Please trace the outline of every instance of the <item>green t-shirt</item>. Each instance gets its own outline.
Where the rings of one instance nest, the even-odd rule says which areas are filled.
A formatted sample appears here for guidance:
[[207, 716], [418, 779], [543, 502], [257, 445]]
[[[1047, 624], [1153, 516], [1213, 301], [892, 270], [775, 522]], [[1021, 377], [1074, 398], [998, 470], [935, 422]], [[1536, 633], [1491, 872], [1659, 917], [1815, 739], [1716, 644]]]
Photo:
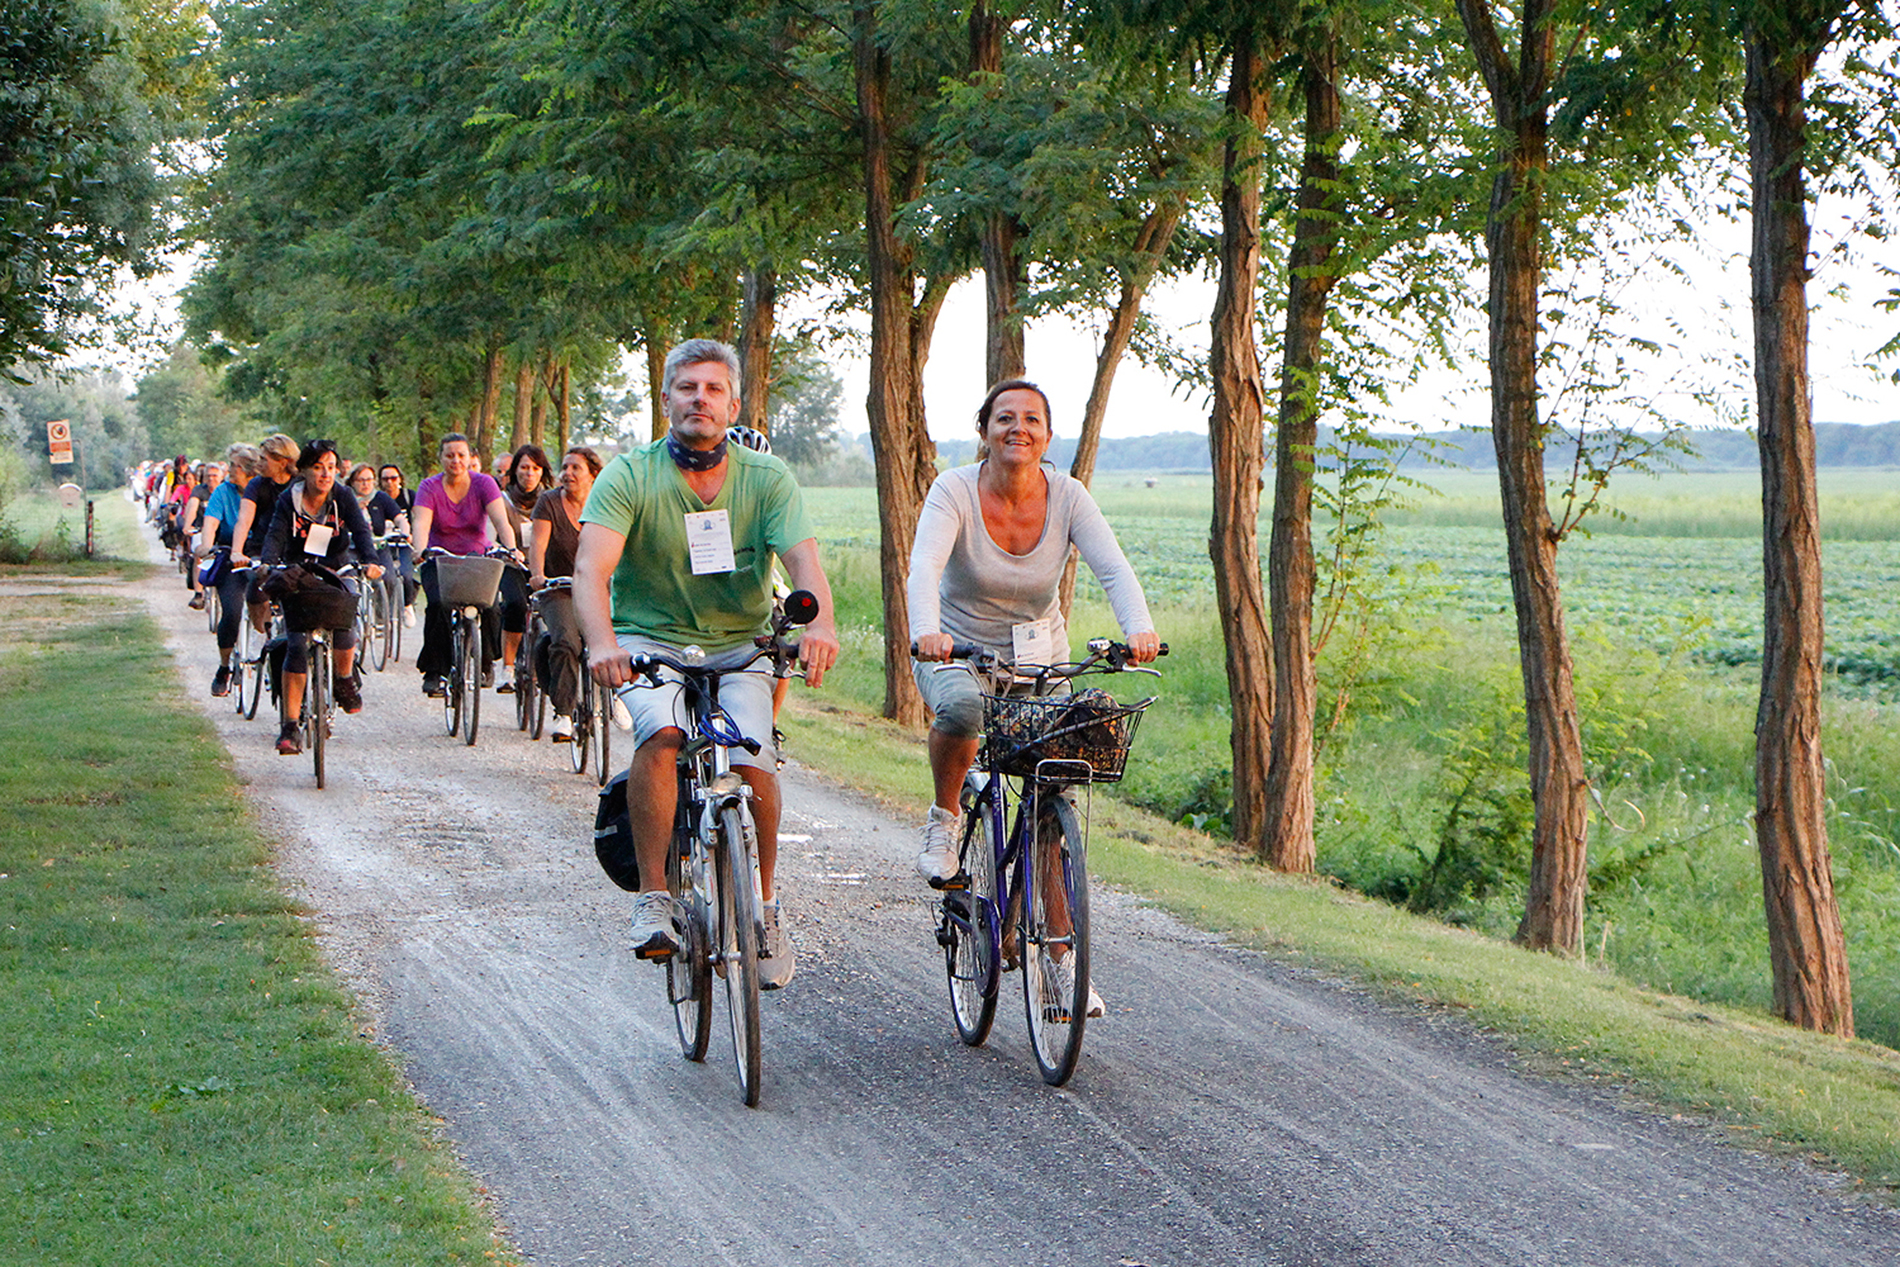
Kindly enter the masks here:
[[[613, 620], [616, 632], [648, 637], [674, 645], [697, 644], [710, 653], [738, 648], [767, 627], [771, 612], [774, 557], [812, 537], [799, 488], [784, 461], [734, 444], [728, 445], [726, 479], [715, 501], [703, 504], [669, 456], [662, 440], [613, 458], [595, 482], [581, 516], [581, 524], [596, 523], [626, 535], [626, 544], [611, 581]], [[727, 514], [734, 567], [730, 572], [694, 575], [689, 550], [687, 515], [724, 510]]]

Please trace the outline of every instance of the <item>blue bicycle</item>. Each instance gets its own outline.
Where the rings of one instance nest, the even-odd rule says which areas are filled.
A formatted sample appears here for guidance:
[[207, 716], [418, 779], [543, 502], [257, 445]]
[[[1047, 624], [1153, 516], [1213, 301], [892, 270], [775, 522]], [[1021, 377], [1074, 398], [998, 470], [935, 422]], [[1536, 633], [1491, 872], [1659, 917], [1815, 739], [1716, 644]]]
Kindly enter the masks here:
[[1079, 1058], [1089, 1007], [1089, 920], [1086, 813], [1078, 816], [1073, 787], [1119, 781], [1139, 718], [1155, 697], [1124, 705], [1100, 690], [1064, 690], [1079, 676], [1117, 672], [1159, 673], [1134, 663], [1127, 645], [1101, 639], [1090, 641], [1086, 659], [1019, 674], [979, 647], [957, 646], [951, 658], [965, 661], [986, 681], [983, 746], [962, 790], [963, 830], [957, 875], [943, 882], [937, 940], [943, 951], [953, 1015], [962, 1042], [981, 1046], [992, 1027], [1002, 972], [1021, 965], [1029, 1033], [1042, 1078], [1051, 1085], [1066, 1084]]
[[703, 1061], [710, 1037], [712, 976], [723, 978], [736, 1064], [745, 1105], [757, 1106], [761, 1094], [760, 975], [758, 961], [764, 937], [762, 888], [756, 831], [750, 807], [750, 789], [732, 767], [731, 750], [742, 747], [756, 756], [763, 745], [739, 732], [718, 701], [719, 678], [768, 657], [778, 678], [802, 676], [792, 668], [798, 649], [782, 637], [791, 626], [807, 624], [818, 616], [818, 601], [806, 590], [788, 595], [770, 633], [755, 638], [758, 650], [744, 666], [708, 669], [698, 648], [686, 648], [678, 657], [635, 655], [632, 671], [648, 680], [617, 688], [616, 695], [661, 684], [660, 669], [670, 670], [684, 680], [683, 705], [690, 718], [678, 757], [676, 814], [667, 864], [668, 890], [686, 915], [680, 950], [665, 961], [668, 997], [684, 1057]]

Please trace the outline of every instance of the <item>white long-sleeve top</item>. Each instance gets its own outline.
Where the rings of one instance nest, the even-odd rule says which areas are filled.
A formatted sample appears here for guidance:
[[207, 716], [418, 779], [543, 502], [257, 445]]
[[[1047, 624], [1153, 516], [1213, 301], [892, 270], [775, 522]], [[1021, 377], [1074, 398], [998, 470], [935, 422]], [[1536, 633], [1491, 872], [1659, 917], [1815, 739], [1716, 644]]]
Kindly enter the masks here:
[[1141, 587], [1106, 520], [1084, 485], [1047, 465], [1041, 468], [1049, 487], [1043, 534], [1028, 554], [1006, 552], [991, 538], [981, 515], [977, 464], [952, 469], [937, 477], [925, 499], [910, 557], [907, 590], [910, 638], [939, 632], [1010, 657], [1014, 624], [1050, 619], [1055, 650], [1063, 660], [1069, 657], [1067, 630], [1058, 604], [1060, 581], [1072, 544], [1101, 583], [1125, 636], [1155, 629]]

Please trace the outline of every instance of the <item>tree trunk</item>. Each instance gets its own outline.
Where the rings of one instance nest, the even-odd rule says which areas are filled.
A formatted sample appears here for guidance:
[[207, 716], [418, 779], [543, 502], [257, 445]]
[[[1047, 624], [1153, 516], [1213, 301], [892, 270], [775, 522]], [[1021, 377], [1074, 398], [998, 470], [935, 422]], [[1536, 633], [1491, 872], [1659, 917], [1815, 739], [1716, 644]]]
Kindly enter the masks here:
[[[1134, 266], [1122, 272], [1117, 304], [1110, 317], [1098, 356], [1069, 474], [1085, 486], [1091, 484], [1098, 455], [1101, 431], [1114, 379], [1135, 330], [1147, 289], [1159, 268], [1179, 224], [1184, 207], [1178, 199], [1158, 204], [1146, 217], [1134, 243]], [[1059, 601], [1065, 622], [1071, 614], [1078, 556], [1072, 549], [1061, 583]]]
[[1823, 668], [1823, 609], [1820, 536], [1808, 366], [1807, 264], [1809, 235], [1804, 188], [1805, 84], [1813, 53], [1781, 46], [1753, 28], [1747, 34], [1746, 110], [1753, 191], [1751, 266], [1764, 527], [1764, 631], [1761, 687], [1756, 727], [1756, 826], [1777, 1014], [1801, 1027], [1852, 1037], [1855, 1028], [1844, 937], [1833, 884], [1825, 816], [1826, 792], [1819, 718]]
[[771, 262], [761, 262], [745, 274], [743, 281], [742, 315], [737, 349], [742, 369], [740, 424], [769, 434], [769, 409], [777, 293], [777, 274]]
[[568, 446], [571, 435], [570, 401], [571, 373], [570, 363], [564, 359], [559, 366], [559, 393], [556, 402], [557, 430], [557, 443], [564, 452]]
[[[553, 388], [554, 370], [551, 350], [542, 349], [540, 365], [531, 388], [530, 443], [545, 450], [547, 406]], [[561, 448], [557, 447], [550, 459], [558, 465]]]
[[918, 352], [913, 340], [915, 277], [895, 230], [897, 206], [893, 148], [887, 113], [890, 61], [877, 39], [878, 6], [871, 0], [861, 0], [854, 8], [853, 32], [856, 94], [863, 148], [866, 207], [866, 262], [872, 322], [867, 411], [876, 469], [880, 526], [880, 562], [884, 624], [886, 693], [882, 715], [913, 726], [924, 723], [924, 708], [909, 669], [907, 604], [904, 586], [917, 517], [935, 472], [934, 453], [925, 426]]
[[476, 427], [480, 437], [480, 444], [473, 446], [483, 462], [482, 471], [487, 472], [493, 455], [488, 451], [490, 444], [499, 444], [498, 423], [502, 373], [503, 351], [497, 342], [490, 347], [484, 360], [483, 389], [478, 408], [478, 419]]
[[[1025, 343], [1020, 300], [1026, 273], [1018, 247], [1021, 231], [1018, 221], [1006, 211], [997, 208], [987, 215], [981, 234], [981, 254], [986, 291], [986, 387], [1006, 379], [1023, 377], [1025, 364]], [[994, 12], [986, 0], [973, 2], [968, 19], [971, 77], [1001, 74], [1004, 37], [1009, 27], [1009, 19]]]
[[1288, 273], [1288, 303], [1277, 434], [1275, 501], [1269, 555], [1269, 579], [1275, 683], [1262, 860], [1283, 872], [1312, 873], [1315, 865], [1313, 772], [1316, 693], [1312, 617], [1316, 570], [1311, 538], [1312, 488], [1318, 432], [1317, 387], [1328, 299], [1337, 277], [1328, 266], [1339, 239], [1340, 170], [1337, 158], [1341, 121], [1337, 41], [1330, 30], [1320, 30], [1304, 51], [1305, 148]]
[[529, 443], [531, 417], [535, 382], [533, 363], [525, 356], [518, 364], [514, 388], [513, 413], [510, 452], [516, 450]]
[[1264, 388], [1255, 334], [1255, 299], [1259, 263], [1260, 153], [1269, 100], [1261, 85], [1263, 54], [1254, 26], [1243, 24], [1235, 42], [1226, 107], [1232, 134], [1225, 147], [1221, 211], [1220, 271], [1211, 332], [1210, 367], [1214, 393], [1209, 429], [1214, 486], [1210, 549], [1226, 650], [1225, 661], [1232, 702], [1230, 742], [1233, 762], [1234, 837], [1242, 846], [1258, 852], [1265, 835], [1265, 793], [1270, 745], [1273, 669], [1261, 575], [1258, 526], [1264, 454]]
[[1531, 872], [1525, 911], [1515, 937], [1525, 947], [1574, 955], [1580, 950], [1587, 874], [1588, 787], [1557, 567], [1557, 538], [1548, 508], [1536, 372], [1541, 280], [1542, 191], [1548, 160], [1548, 78], [1557, 35], [1552, 0], [1529, 0], [1520, 17], [1522, 39], [1516, 68], [1506, 58], [1485, 0], [1457, 0], [1503, 136], [1487, 223], [1492, 420], [1525, 695], [1530, 784], [1534, 805]]
[[650, 440], [661, 440], [669, 430], [664, 398], [664, 364], [667, 351], [658, 332], [650, 328], [643, 339], [647, 370], [650, 407]]

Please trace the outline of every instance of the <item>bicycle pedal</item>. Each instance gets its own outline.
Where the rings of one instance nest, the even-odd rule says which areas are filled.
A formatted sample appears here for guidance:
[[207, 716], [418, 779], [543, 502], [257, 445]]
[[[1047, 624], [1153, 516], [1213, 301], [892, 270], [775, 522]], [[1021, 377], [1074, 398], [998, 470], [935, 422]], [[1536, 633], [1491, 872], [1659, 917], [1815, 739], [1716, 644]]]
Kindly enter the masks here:
[[663, 962], [672, 959], [676, 952], [676, 948], [663, 945], [649, 945], [635, 948], [634, 953], [636, 958], [650, 962]]
[[942, 892], [952, 892], [967, 891], [970, 886], [970, 877], [967, 871], [959, 871], [956, 875], [948, 877], [929, 877], [926, 882], [934, 890]]

